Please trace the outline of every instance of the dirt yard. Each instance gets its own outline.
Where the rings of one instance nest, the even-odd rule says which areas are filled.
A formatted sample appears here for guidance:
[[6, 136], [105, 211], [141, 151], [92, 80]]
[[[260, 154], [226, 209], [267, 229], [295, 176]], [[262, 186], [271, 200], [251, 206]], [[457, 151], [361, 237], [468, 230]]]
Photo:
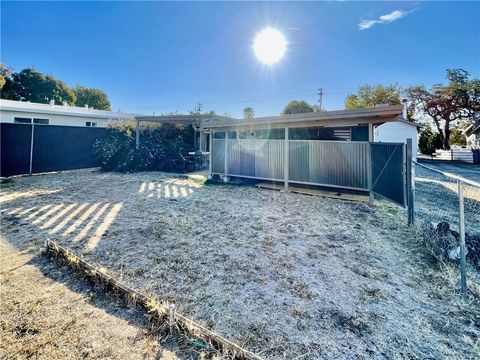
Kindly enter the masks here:
[[63, 267], [51, 262], [33, 247], [19, 253], [12, 245], [2, 238], [0, 242], [1, 259], [0, 268], [1, 285], [0, 290], [0, 359], [25, 359], [29, 358], [42, 359], [103, 359], [107, 358], [124, 359], [155, 359], [174, 360], [179, 359], [176, 348], [162, 348], [158, 339], [148, 329], [145, 318], [140, 311], [121, 307], [115, 299], [110, 299], [95, 292], [91, 285]]
[[7, 242], [21, 250], [40, 248], [47, 238], [58, 242], [130, 285], [158, 298], [174, 301], [179, 310], [226, 337], [268, 359], [369, 358], [477, 358], [480, 354], [480, 304], [472, 297], [467, 305], [462, 302], [406, 224], [406, 210], [380, 201], [370, 208], [367, 204], [232, 185], [203, 185], [201, 181], [157, 173], [121, 174], [75, 171], [64, 173], [17, 178], [12, 185], [4, 188], [0, 197], [2, 209], [2, 234]]

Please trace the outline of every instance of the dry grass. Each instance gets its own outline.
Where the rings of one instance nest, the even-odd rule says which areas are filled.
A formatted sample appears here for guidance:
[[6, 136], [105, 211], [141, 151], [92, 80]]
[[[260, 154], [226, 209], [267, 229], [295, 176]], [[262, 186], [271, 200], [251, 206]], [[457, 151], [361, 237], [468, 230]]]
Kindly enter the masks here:
[[0, 245], [2, 259], [1, 263], [0, 350], [0, 357], [7, 359], [41, 358], [50, 359], [85, 358], [95, 359], [108, 358], [123, 358], [127, 356], [132, 359], [154, 358], [157, 353], [162, 354], [154, 337], [147, 334], [144, 321], [139, 313], [133, 310], [122, 310], [113, 302], [96, 297], [89, 286], [79, 279], [69, 280], [57, 265], [48, 263], [46, 259], [38, 258], [34, 248], [19, 253], [2, 238]]
[[158, 173], [124, 174], [104, 174], [82, 171], [17, 179], [14, 185], [2, 192], [2, 231], [7, 241], [22, 249], [41, 245], [46, 237], [70, 248], [125, 282], [159, 299], [174, 301], [179, 309], [218, 333], [267, 358], [305, 359], [330, 358], [475, 358], [479, 355], [480, 323], [477, 303], [463, 304], [421, 246], [414, 238], [414, 232], [405, 226], [406, 216], [404, 210], [380, 201], [374, 208], [364, 204], [229, 185], [208, 186], [200, 182]]
[[[458, 231], [459, 217], [459, 202], [457, 192], [458, 190], [456, 180], [452, 179], [417, 165], [416, 170], [416, 189], [415, 193], [416, 199], [416, 238], [425, 245], [432, 256], [432, 265], [436, 271], [429, 275], [436, 277], [440, 276], [448, 286], [437, 286], [434, 291], [444, 293], [445, 297], [453, 294], [447, 290], [458, 288], [459, 276], [458, 264], [448, 263], [440, 257], [435, 245], [438, 235], [434, 229], [439, 222], [448, 222], [452, 230]], [[464, 193], [465, 230], [467, 234], [480, 236], [480, 188], [471, 186], [465, 186]], [[480, 297], [480, 274], [479, 267], [475, 268], [475, 259], [472, 256], [467, 255], [467, 278], [469, 285], [469, 295], [478, 301]]]
[[59, 259], [55, 261], [46, 257], [42, 250], [32, 248], [19, 252], [2, 237], [0, 244], [2, 259], [0, 270], [1, 285], [0, 300], [0, 359], [24, 359], [28, 358], [51, 359], [155, 359], [169, 360], [190, 359], [221, 359], [217, 352], [203, 350], [191, 344], [191, 339], [185, 337], [176, 330], [170, 331], [167, 324], [147, 321], [148, 315], [133, 306], [133, 302], [107, 290], [99, 283], [91, 282], [76, 271], [72, 271], [72, 264], [67, 265]]

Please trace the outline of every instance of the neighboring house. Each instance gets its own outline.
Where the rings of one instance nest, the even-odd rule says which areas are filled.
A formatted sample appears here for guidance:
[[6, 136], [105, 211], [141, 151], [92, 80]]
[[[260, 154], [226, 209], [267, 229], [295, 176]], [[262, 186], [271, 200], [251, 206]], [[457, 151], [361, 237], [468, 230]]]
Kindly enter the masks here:
[[407, 138], [412, 138], [412, 154], [415, 161], [417, 160], [418, 144], [418, 129], [420, 125], [416, 123], [402, 119], [398, 119], [397, 121], [385, 123], [376, 127], [375, 132], [374, 141], [379, 142], [400, 142], [405, 143]]
[[98, 110], [86, 107], [78, 107], [63, 105], [46, 104], [16, 101], [0, 99], [0, 123], [10, 123], [54, 125], [90, 127], [106, 127], [109, 122], [117, 120], [125, 120], [132, 119], [139, 114]]
[[477, 150], [480, 149], [480, 112], [477, 112], [474, 117], [474, 123], [472, 124], [464, 130], [462, 134], [466, 137], [467, 148], [469, 148], [473, 150]]

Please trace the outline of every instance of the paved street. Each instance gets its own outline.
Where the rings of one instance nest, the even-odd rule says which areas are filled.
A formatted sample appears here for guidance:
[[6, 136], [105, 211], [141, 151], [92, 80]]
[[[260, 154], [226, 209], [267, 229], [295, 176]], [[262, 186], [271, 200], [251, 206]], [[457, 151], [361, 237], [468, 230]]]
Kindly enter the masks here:
[[462, 177], [469, 180], [474, 181], [480, 184], [480, 165], [476, 165], [465, 163], [448, 161], [419, 159], [419, 162], [434, 169]]

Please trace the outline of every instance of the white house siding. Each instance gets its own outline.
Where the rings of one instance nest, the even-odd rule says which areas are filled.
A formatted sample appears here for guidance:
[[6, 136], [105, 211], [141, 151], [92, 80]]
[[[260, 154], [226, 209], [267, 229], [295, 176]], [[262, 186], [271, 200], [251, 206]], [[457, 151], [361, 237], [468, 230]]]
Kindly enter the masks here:
[[105, 119], [93, 117], [83, 117], [69, 115], [51, 114], [45, 113], [25, 112], [21, 112], [6, 110], [0, 110], [1, 119], [1, 123], [14, 123], [14, 117], [29, 118], [34, 118], [49, 119], [49, 125], [79, 126], [86, 126], [86, 122], [96, 122], [98, 127], [106, 127], [109, 121], [108, 119]]
[[415, 161], [417, 159], [418, 145], [418, 137], [417, 126], [401, 121], [393, 122], [385, 123], [377, 127], [376, 126], [374, 140], [377, 142], [399, 142], [406, 143], [408, 138], [412, 138], [412, 147], [413, 157]]
[[0, 99], [0, 119], [2, 123], [14, 123], [14, 117], [32, 118], [49, 119], [49, 125], [78, 126], [86, 126], [87, 122], [96, 122], [97, 127], [104, 127], [113, 121], [123, 119], [133, 119], [141, 114], [119, 112], [98, 110], [86, 107], [80, 107], [61, 105], [34, 103]]

